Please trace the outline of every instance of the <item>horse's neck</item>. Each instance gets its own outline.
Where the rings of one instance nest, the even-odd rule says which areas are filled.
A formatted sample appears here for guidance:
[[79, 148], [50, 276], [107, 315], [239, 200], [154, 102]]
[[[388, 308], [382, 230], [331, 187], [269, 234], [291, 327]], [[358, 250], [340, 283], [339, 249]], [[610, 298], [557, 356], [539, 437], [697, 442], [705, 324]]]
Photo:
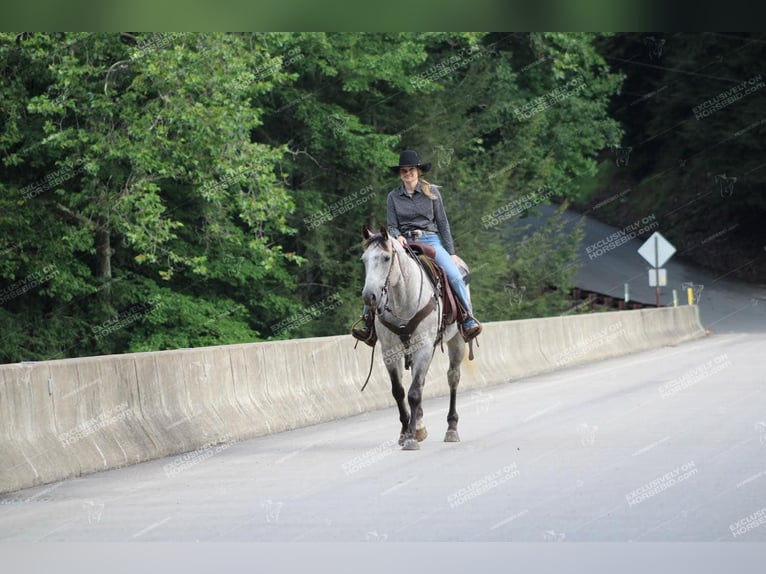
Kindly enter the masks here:
[[[419, 264], [402, 249], [396, 252], [401, 264], [400, 277], [396, 284], [391, 286], [389, 290], [390, 301], [389, 307], [401, 317], [412, 315], [422, 308], [432, 295], [433, 291], [430, 281], [425, 276]], [[395, 261], [393, 265], [399, 265]]]

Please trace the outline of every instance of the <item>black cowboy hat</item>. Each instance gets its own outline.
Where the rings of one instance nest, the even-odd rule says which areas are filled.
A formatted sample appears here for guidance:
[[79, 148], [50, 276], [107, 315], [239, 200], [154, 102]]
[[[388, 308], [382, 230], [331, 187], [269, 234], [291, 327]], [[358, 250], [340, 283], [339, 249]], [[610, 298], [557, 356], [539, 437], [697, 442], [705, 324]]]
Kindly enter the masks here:
[[414, 166], [420, 168], [424, 172], [428, 172], [432, 166], [431, 162], [421, 164], [417, 152], [410, 150], [405, 150], [400, 153], [399, 161], [399, 165], [395, 166], [390, 166], [389, 168], [394, 174], [398, 174], [401, 167], [409, 167]]

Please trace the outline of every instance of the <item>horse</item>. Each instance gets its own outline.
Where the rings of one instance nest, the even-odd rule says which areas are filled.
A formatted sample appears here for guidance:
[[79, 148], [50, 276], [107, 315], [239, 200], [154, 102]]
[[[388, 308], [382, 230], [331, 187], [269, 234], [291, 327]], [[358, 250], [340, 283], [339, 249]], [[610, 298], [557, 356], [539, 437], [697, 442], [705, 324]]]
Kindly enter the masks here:
[[[392, 394], [398, 407], [401, 429], [398, 443], [405, 450], [417, 450], [428, 434], [423, 420], [422, 397], [424, 383], [437, 345], [440, 341], [446, 343], [449, 360], [447, 375], [450, 391], [450, 403], [447, 418], [448, 427], [444, 442], [459, 442], [456, 398], [460, 375], [460, 367], [465, 355], [466, 344], [455, 321], [440, 330], [441, 315], [438, 294], [419, 261], [409, 255], [397, 240], [389, 236], [385, 228], [374, 234], [365, 226], [361, 229], [364, 245], [363, 261], [365, 269], [365, 279], [362, 295], [363, 301], [375, 314], [375, 327], [391, 382]], [[411, 368], [412, 381], [405, 401], [403, 379], [402, 358], [406, 369]]]

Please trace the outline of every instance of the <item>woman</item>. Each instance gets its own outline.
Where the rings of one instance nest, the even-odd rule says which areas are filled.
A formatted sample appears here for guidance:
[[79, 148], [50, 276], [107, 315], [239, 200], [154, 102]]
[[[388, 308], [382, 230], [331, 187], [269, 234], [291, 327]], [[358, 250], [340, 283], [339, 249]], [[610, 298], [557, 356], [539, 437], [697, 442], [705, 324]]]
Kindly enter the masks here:
[[[467, 317], [461, 325], [465, 339], [472, 339], [481, 332], [481, 325], [473, 316], [472, 309], [463, 278], [458, 266], [449, 224], [440, 193], [437, 187], [422, 179], [422, 174], [430, 170], [431, 163], [421, 164], [417, 152], [410, 150], [401, 151], [398, 165], [389, 167], [393, 173], [399, 175], [402, 183], [390, 192], [387, 198], [387, 220], [388, 234], [397, 240], [404, 246], [413, 241], [427, 244], [435, 249], [435, 262], [444, 268], [448, 280], [453, 291], [467, 311]], [[366, 324], [360, 329], [352, 328], [352, 336], [374, 346], [375, 339], [372, 329], [372, 318], [365, 307], [363, 315]]]

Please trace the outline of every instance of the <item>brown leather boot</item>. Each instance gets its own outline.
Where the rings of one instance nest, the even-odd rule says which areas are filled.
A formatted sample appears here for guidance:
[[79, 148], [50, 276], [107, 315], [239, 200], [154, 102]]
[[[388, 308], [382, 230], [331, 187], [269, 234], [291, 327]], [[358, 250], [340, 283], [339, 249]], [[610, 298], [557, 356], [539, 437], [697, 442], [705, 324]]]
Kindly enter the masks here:
[[377, 341], [377, 336], [374, 327], [374, 316], [370, 313], [366, 313], [361, 316], [354, 325], [362, 321], [365, 323], [359, 328], [352, 326], [351, 334], [356, 339], [363, 342], [373, 348]]
[[464, 320], [461, 326], [461, 331], [464, 339], [468, 341], [474, 338], [480, 334], [482, 330], [481, 324], [472, 316], [467, 316]]

